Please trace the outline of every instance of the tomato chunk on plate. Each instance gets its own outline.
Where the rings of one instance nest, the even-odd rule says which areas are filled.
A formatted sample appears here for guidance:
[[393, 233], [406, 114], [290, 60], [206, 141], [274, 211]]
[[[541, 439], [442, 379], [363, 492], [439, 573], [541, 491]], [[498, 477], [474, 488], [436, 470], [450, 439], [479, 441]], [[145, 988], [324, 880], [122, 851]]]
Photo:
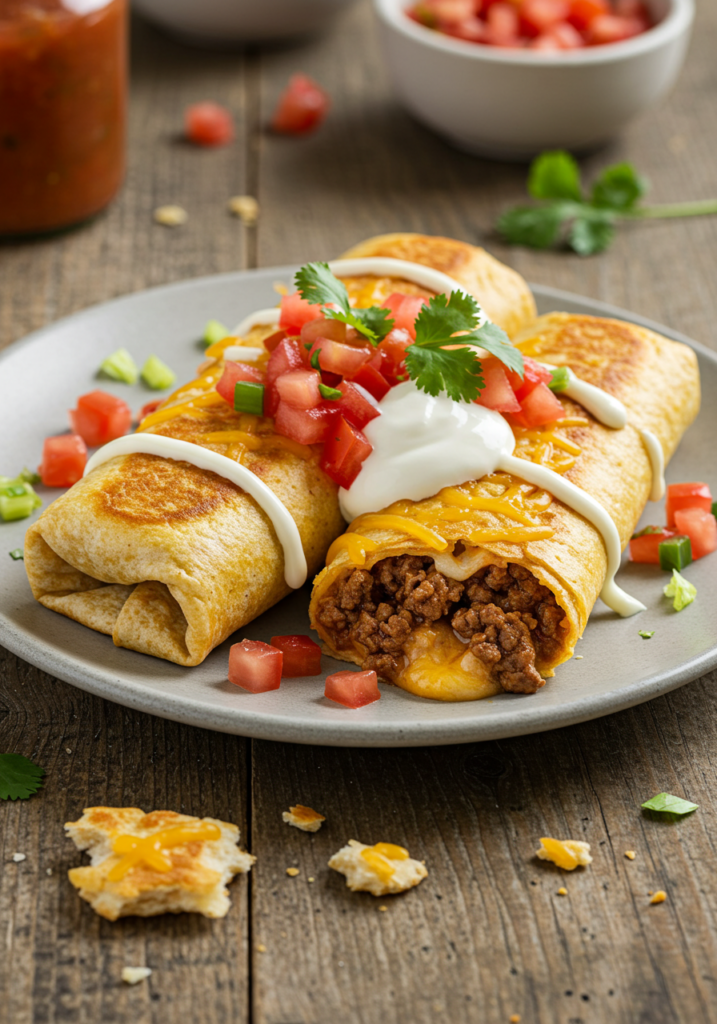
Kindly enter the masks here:
[[77, 408], [69, 411], [70, 422], [74, 433], [80, 435], [89, 447], [95, 447], [125, 435], [130, 429], [132, 418], [130, 407], [121, 399], [101, 390], [95, 390], [80, 397], [77, 402]]
[[185, 130], [187, 139], [196, 145], [205, 146], [217, 146], [226, 144], [233, 140], [235, 133], [233, 117], [227, 109], [212, 101], [205, 101], [187, 107], [184, 114]]
[[279, 326], [290, 334], [299, 334], [304, 324], [315, 319], [322, 318], [321, 305], [313, 304], [302, 298], [299, 291], [288, 295], [284, 295], [281, 300]]
[[629, 543], [629, 560], [635, 563], [660, 565], [659, 550], [659, 545], [664, 541], [675, 535], [674, 531], [658, 527], [648, 527], [638, 534], [632, 537]]
[[39, 471], [43, 485], [51, 487], [68, 487], [82, 478], [87, 459], [87, 448], [83, 439], [79, 435], [72, 434], [46, 438], [44, 442], [42, 462]]
[[558, 420], [565, 417], [564, 408], [556, 396], [542, 381], [521, 401], [521, 412], [512, 414], [516, 422], [521, 426], [528, 428], [538, 427]]
[[352, 382], [361, 386], [368, 392], [379, 402], [387, 394], [390, 389], [390, 385], [379, 369], [373, 366], [371, 362], [360, 367], [358, 371], [350, 378]]
[[274, 131], [287, 134], [304, 134], [315, 130], [327, 114], [330, 104], [329, 96], [315, 81], [303, 74], [296, 74], [290, 77], [289, 83], [280, 98], [271, 121], [271, 126]]
[[711, 511], [707, 512], [702, 508], [690, 507], [676, 510], [674, 514], [675, 524], [679, 533], [688, 536], [691, 542], [693, 559], [701, 558], [717, 549], [717, 520]]
[[342, 394], [342, 399], [327, 400], [325, 404], [329, 412], [334, 412], [343, 416], [347, 421], [360, 430], [369, 422], [381, 414], [374, 404], [367, 399], [351, 382], [342, 381], [337, 388]]
[[266, 692], [280, 688], [284, 655], [277, 648], [263, 642], [244, 639], [239, 643], [233, 644], [230, 649], [228, 671], [228, 678], [230, 682], [252, 693]]
[[325, 687], [325, 697], [352, 709], [357, 709], [379, 700], [381, 696], [377, 683], [377, 675], [374, 670], [366, 671], [344, 671], [333, 674], [327, 677]]
[[323, 405], [318, 407], [301, 409], [293, 407], [281, 399], [276, 410], [274, 422], [276, 432], [301, 444], [309, 445], [324, 442], [330, 433], [332, 421], [335, 417], [333, 413]]
[[675, 527], [675, 511], [691, 507], [701, 508], [705, 511], [711, 511], [713, 499], [708, 485], [703, 482], [688, 482], [668, 485], [666, 499], [666, 511], [667, 527]]
[[283, 662], [282, 677], [288, 678], [317, 675], [321, 669], [321, 647], [309, 637], [305, 635], [287, 635], [271, 637], [271, 645], [281, 651], [283, 655]]
[[510, 384], [505, 369], [496, 359], [484, 359], [482, 363], [482, 376], [486, 385], [476, 400], [477, 404], [502, 413], [515, 413], [520, 412], [521, 406]]
[[222, 376], [216, 385], [216, 390], [233, 409], [234, 407], [235, 384], [242, 381], [258, 383], [263, 381], [263, 375], [257, 368], [248, 364], [236, 362], [226, 362]]
[[362, 463], [372, 451], [372, 446], [362, 432], [340, 416], [335, 418], [327, 435], [320, 465], [330, 478], [341, 487], [349, 488], [360, 471]]

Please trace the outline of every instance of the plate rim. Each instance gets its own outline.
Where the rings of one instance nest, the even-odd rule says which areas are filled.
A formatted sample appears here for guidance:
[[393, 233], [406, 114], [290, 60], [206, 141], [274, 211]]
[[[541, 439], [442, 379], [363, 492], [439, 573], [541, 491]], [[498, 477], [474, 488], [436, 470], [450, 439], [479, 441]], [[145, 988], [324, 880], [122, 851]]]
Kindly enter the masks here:
[[[408, 723], [347, 721], [339, 724], [318, 719], [314, 725], [267, 713], [205, 703], [201, 698], [162, 693], [171, 706], [157, 708], [157, 691], [148, 692], [144, 685], [109, 673], [101, 677], [86, 668], [83, 662], [51, 647], [44, 647], [0, 614], [0, 641], [7, 649], [35, 667], [86, 692], [136, 710], [184, 724], [250, 738], [306, 744], [347, 747], [413, 747], [450, 745], [526, 735], [574, 725], [621, 711], [672, 691], [717, 667], [717, 646], [674, 667], [615, 691], [574, 699], [562, 706], [524, 708], [518, 716], [512, 707], [484, 719]], [[92, 305], [40, 328], [0, 350], [0, 362], [56, 330], [116, 307], [180, 290], [195, 289], [254, 276], [293, 274], [296, 264], [212, 274], [140, 290]], [[565, 290], [529, 283], [533, 296], [555, 302], [589, 304], [599, 315], [625, 320], [683, 343], [717, 367], [717, 352], [667, 326], [608, 303]]]

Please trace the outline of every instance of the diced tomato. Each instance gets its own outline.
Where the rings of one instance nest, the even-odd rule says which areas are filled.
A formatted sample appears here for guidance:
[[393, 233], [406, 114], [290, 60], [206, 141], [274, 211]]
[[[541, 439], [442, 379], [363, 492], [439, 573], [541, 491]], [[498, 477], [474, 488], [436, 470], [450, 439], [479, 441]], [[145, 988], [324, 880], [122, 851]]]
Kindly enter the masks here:
[[521, 411], [521, 406], [509, 382], [505, 368], [497, 359], [484, 359], [482, 363], [482, 377], [486, 383], [477, 400], [477, 404], [502, 413], [516, 413]]
[[70, 422], [74, 433], [80, 435], [89, 447], [99, 446], [124, 435], [129, 431], [132, 420], [132, 413], [126, 402], [104, 391], [96, 390], [80, 397], [77, 402], [77, 408], [69, 411]]
[[522, 380], [517, 372], [507, 369], [507, 377], [520, 403], [527, 395], [542, 382], [547, 385], [552, 381], [552, 373], [530, 357], [523, 355], [524, 373]]
[[312, 346], [320, 338], [345, 343], [346, 339], [346, 325], [340, 321], [320, 316], [319, 318], [309, 321], [302, 326], [301, 333], [301, 343], [305, 352], [307, 345]]
[[82, 478], [87, 459], [87, 447], [81, 436], [74, 434], [46, 438], [44, 442], [42, 460], [39, 470], [43, 485], [50, 487], [68, 487]]
[[656, 532], [641, 533], [633, 537], [629, 543], [629, 561], [637, 563], [660, 565], [659, 552], [659, 544], [675, 535], [673, 531], [663, 528], [654, 528]]
[[396, 383], [398, 378], [405, 374], [405, 350], [412, 344], [413, 339], [409, 331], [399, 328], [393, 328], [379, 344], [377, 350], [381, 355], [382, 359], [381, 372], [391, 383]]
[[463, 40], [476, 43], [483, 43], [488, 42], [488, 36], [485, 23], [481, 19], [472, 16], [449, 25], [441, 26], [441, 30], [450, 35]]
[[283, 662], [282, 677], [286, 678], [317, 675], [321, 669], [321, 647], [309, 637], [305, 635], [272, 636], [270, 643], [283, 653]]
[[486, 31], [487, 41], [492, 45], [502, 47], [513, 47], [519, 45], [519, 17], [517, 8], [511, 3], [498, 2], [491, 5], [487, 13], [486, 22]]
[[320, 378], [318, 373], [314, 370], [301, 369], [291, 371], [277, 378], [275, 385], [280, 401], [299, 409], [313, 409], [321, 403], [322, 399], [319, 389]]
[[474, 12], [474, 5], [473, 0], [431, 0], [430, 7], [431, 12], [436, 19], [449, 25], [471, 16]]
[[325, 697], [352, 709], [356, 709], [374, 702], [380, 699], [381, 695], [378, 688], [376, 671], [370, 670], [365, 671], [343, 671], [327, 676], [325, 687]]
[[279, 327], [290, 333], [299, 334], [304, 324], [312, 320], [322, 317], [321, 307], [317, 304], [312, 304], [302, 298], [299, 291], [282, 297], [280, 311]]
[[390, 389], [390, 385], [386, 379], [372, 364], [374, 360], [361, 366], [358, 370], [351, 378], [352, 382], [361, 386], [373, 396], [378, 402], [387, 394]]
[[666, 518], [668, 527], [675, 527], [675, 514], [677, 510], [693, 507], [702, 509], [706, 511], [711, 511], [713, 499], [708, 485], [702, 482], [688, 482], [668, 485], [666, 497]]
[[675, 524], [678, 532], [689, 537], [691, 542], [693, 558], [697, 559], [717, 549], [717, 520], [712, 513], [698, 507], [690, 507], [675, 510], [674, 514]]
[[523, 35], [530, 37], [537, 36], [566, 19], [570, 11], [569, 0], [524, 0], [519, 9], [519, 15], [520, 29]]
[[216, 385], [216, 390], [233, 409], [234, 402], [235, 385], [241, 381], [246, 381], [258, 383], [263, 381], [263, 374], [255, 367], [248, 364], [236, 362], [226, 362], [222, 376]]
[[565, 417], [565, 412], [563, 406], [555, 395], [542, 381], [521, 401], [521, 411], [512, 415], [517, 424], [526, 428], [532, 428], [544, 425]]
[[569, 13], [567, 19], [577, 30], [583, 31], [589, 28], [592, 21], [599, 16], [611, 13], [611, 8], [608, 0], [572, 0]]
[[290, 79], [287, 87], [281, 95], [271, 121], [271, 128], [277, 132], [291, 134], [304, 134], [316, 129], [328, 112], [330, 101], [327, 93], [315, 82], [304, 74], [294, 74]]
[[379, 410], [350, 382], [343, 381], [338, 385], [338, 389], [342, 394], [342, 399], [329, 400], [325, 403], [330, 411], [340, 414], [351, 424], [361, 430], [372, 420], [381, 414]]
[[266, 382], [268, 386], [274, 384], [278, 377], [291, 371], [305, 368], [300, 342], [294, 338], [285, 338], [279, 342], [269, 358], [266, 368]]
[[[559, 50], [569, 50], [581, 48], [587, 44], [578, 30], [568, 22], [559, 22], [538, 37], [535, 42], [549, 42], [551, 46]], [[543, 46], [537, 47], [538, 48], [548, 49], [547, 45]]]
[[302, 444], [310, 445], [323, 442], [329, 434], [334, 416], [323, 404], [315, 408], [303, 409], [295, 408], [280, 400], [274, 415], [274, 423], [275, 429], [278, 433]]
[[233, 118], [230, 112], [225, 108], [214, 102], [207, 101], [194, 104], [186, 108], [184, 115], [185, 129], [187, 139], [196, 145], [207, 146], [214, 146], [223, 145], [233, 140], [235, 133]]
[[410, 341], [415, 340], [415, 321], [423, 305], [428, 305], [428, 300], [422, 296], [408, 295], [401, 293], [393, 293], [381, 303], [381, 307], [389, 310], [394, 321], [394, 326], [393, 330], [407, 331], [410, 337]]
[[287, 336], [287, 332], [283, 329], [275, 332], [266, 338], [265, 338], [263, 343], [268, 352], [272, 353], [279, 344]]
[[262, 642], [245, 639], [240, 642], [232, 645], [229, 654], [228, 677], [230, 682], [252, 693], [258, 693], [278, 689], [281, 683], [283, 660], [283, 653], [274, 646]]
[[315, 342], [309, 354], [310, 359], [315, 352], [319, 353], [318, 360], [320, 369], [343, 376], [351, 376], [364, 364], [368, 362], [372, 355], [372, 349], [368, 346], [357, 346], [345, 344], [321, 337]]
[[140, 423], [145, 418], [157, 410], [162, 403], [164, 399], [156, 399], [145, 404], [140, 411], [139, 416]]
[[593, 19], [588, 30], [589, 41], [594, 45], [601, 45], [619, 42], [633, 37], [644, 31], [646, 26], [641, 18], [623, 17], [611, 14], [606, 14]]
[[340, 416], [334, 419], [325, 441], [321, 462], [321, 467], [331, 479], [341, 487], [349, 488], [359, 473], [362, 463], [372, 451], [372, 446], [362, 432]]

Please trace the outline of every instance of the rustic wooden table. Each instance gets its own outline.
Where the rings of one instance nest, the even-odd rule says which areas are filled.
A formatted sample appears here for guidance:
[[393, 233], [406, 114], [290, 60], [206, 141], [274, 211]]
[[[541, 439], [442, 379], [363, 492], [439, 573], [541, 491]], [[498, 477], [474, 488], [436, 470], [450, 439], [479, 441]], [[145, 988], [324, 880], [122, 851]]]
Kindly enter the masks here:
[[[639, 708], [557, 732], [474, 746], [393, 751], [314, 748], [244, 740], [163, 721], [93, 698], [0, 650], [0, 750], [28, 754], [48, 769], [40, 796], [2, 805], [0, 907], [1, 1021], [94, 1024], [223, 1024], [246, 1021], [276, 1024], [419, 1024], [442, 1021], [502, 1024], [517, 1014], [525, 1024], [660, 1024], [717, 1021], [717, 703], [714, 674]], [[568, 289], [633, 309], [717, 348], [717, 219], [640, 224], [622, 229], [610, 252], [590, 259], [508, 249], [490, 231], [499, 210], [523, 196], [525, 167], [488, 163], [454, 151], [409, 119], [392, 98], [378, 53], [370, 4], [363, 0], [326, 36], [299, 46], [231, 55], [187, 49], [140, 23], [134, 29], [129, 177], [120, 199], [92, 225], [53, 240], [0, 246], [0, 344], [83, 307], [142, 288], [198, 275], [333, 256], [364, 236], [399, 229], [445, 234], [485, 245], [532, 281]], [[63, 835], [62, 825], [96, 804], [168, 808], [236, 821], [258, 864], [232, 886], [233, 907], [224, 921], [185, 916], [105, 922], [79, 901], [65, 874], [82, 859]], [[655, 202], [715, 195], [717, 6], [703, 0], [689, 58], [672, 98], [583, 166], [587, 174], [617, 159], [632, 159], [652, 181]], [[350, 892], [325, 862], [350, 837], [401, 842], [428, 864], [430, 876], [418, 889], [385, 902]], [[315, 136], [302, 140], [272, 137], [264, 128], [282, 85], [298, 68], [316, 77], [333, 95], [332, 117]], [[238, 119], [238, 141], [222, 151], [198, 151], [179, 141], [183, 107], [209, 97], [231, 106]], [[591, 869], [567, 878], [532, 857], [540, 835], [587, 838], [595, 855]], [[674, 827], [643, 819], [638, 805], [660, 789], [689, 796], [701, 809]], [[280, 812], [297, 800], [321, 809], [328, 821], [315, 837], [285, 827]], [[228, 196], [255, 194], [262, 205], [258, 228], [248, 230], [224, 211]], [[172, 231], [153, 224], [152, 209], [177, 202], [190, 212], [187, 226]], [[130, 989], [119, 980], [123, 965], [146, 964], [154, 970], [149, 981]], [[665, 889], [667, 902], [650, 907], [648, 890]]]

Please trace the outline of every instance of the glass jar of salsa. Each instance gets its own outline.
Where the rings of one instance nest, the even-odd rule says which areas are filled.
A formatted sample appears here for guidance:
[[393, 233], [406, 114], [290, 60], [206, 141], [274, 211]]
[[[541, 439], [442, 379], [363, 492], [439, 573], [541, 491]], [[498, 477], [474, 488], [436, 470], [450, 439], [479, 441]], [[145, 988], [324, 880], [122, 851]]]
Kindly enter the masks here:
[[76, 224], [105, 208], [117, 192], [123, 179], [126, 111], [127, 47], [127, 0], [0, 0], [0, 234], [11, 235], [48, 231]]

